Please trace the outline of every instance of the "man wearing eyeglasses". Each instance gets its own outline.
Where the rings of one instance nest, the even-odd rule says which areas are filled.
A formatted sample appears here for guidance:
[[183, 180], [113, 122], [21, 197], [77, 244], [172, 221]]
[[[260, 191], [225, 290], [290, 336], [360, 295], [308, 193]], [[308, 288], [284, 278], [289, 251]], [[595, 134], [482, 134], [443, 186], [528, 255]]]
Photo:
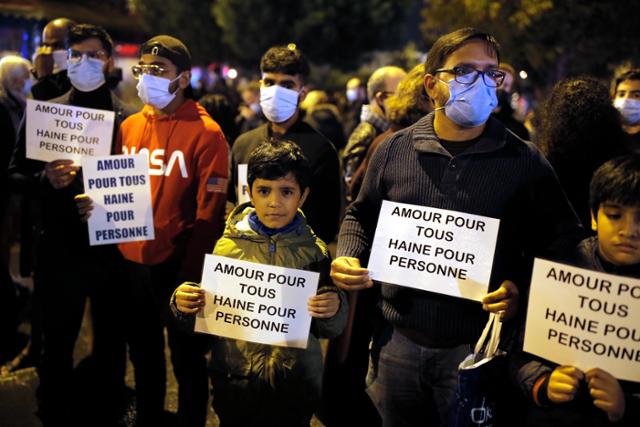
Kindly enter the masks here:
[[[81, 220], [75, 207], [74, 196], [84, 192], [80, 168], [70, 160], [56, 160], [46, 163], [25, 158], [27, 121], [23, 119], [10, 171], [14, 175], [31, 184], [42, 196], [42, 230], [36, 251], [35, 290], [42, 302], [42, 323], [44, 344], [41, 368], [39, 372], [41, 381], [39, 414], [46, 425], [79, 425], [84, 421], [82, 415], [96, 411], [101, 414], [100, 421], [107, 424], [116, 422], [124, 388], [125, 349], [123, 333], [119, 318], [113, 314], [119, 307], [118, 297], [123, 281], [118, 274], [122, 258], [115, 245], [89, 246], [87, 227]], [[105, 30], [94, 25], [80, 24], [70, 29], [68, 34], [67, 71], [72, 87], [68, 92], [50, 102], [115, 112], [112, 153], [115, 153], [116, 137], [120, 124], [131, 111], [107, 88], [105, 75], [112, 63], [113, 42]], [[89, 383], [96, 386], [78, 393], [79, 387], [72, 382], [73, 358], [74, 345], [78, 337], [87, 296], [91, 303], [93, 346]], [[69, 411], [68, 401], [78, 401], [86, 411]]]
[[532, 144], [521, 140], [496, 120], [489, 117], [497, 102], [496, 90], [505, 76], [499, 69], [499, 47], [492, 35], [470, 28], [465, 28], [440, 37], [431, 48], [425, 63], [424, 86], [436, 109], [412, 126], [393, 135], [383, 142], [373, 156], [358, 197], [348, 210], [339, 235], [337, 257], [332, 266], [333, 281], [342, 289], [355, 291], [375, 286], [368, 273], [385, 267], [380, 265], [366, 265], [382, 201], [386, 200], [482, 215], [499, 219], [500, 225], [489, 290], [481, 303], [403, 287], [382, 284], [380, 306], [384, 320], [374, 335], [371, 351], [367, 391], [382, 417], [384, 426], [447, 425], [447, 416], [457, 383], [457, 366], [470, 351], [470, 344], [476, 342], [487, 319], [487, 311], [499, 313], [502, 320], [513, 319], [518, 309], [518, 295], [526, 291], [532, 256], [538, 255], [562, 237], [569, 243], [579, 240], [580, 226], [549, 164]]
[[191, 87], [191, 57], [189, 49], [179, 40], [166, 34], [151, 38], [141, 46], [139, 63], [131, 69], [137, 81], [138, 95], [145, 105], [142, 110], [128, 118], [122, 125], [119, 140], [123, 153], [147, 153], [149, 157], [149, 170], [155, 234], [154, 240], [119, 244], [119, 249], [125, 259], [128, 291], [120, 296], [127, 303], [128, 339], [130, 356], [135, 370], [138, 426], [154, 426], [163, 425], [166, 376], [163, 327], [167, 326], [173, 368], [178, 381], [178, 420], [180, 426], [205, 426], [209, 393], [205, 353], [209, 347], [206, 337], [181, 331], [169, 308], [170, 296], [178, 284], [186, 281], [200, 282], [204, 255], [211, 252], [224, 227], [224, 211], [228, 181], [228, 147], [221, 128], [194, 99]]

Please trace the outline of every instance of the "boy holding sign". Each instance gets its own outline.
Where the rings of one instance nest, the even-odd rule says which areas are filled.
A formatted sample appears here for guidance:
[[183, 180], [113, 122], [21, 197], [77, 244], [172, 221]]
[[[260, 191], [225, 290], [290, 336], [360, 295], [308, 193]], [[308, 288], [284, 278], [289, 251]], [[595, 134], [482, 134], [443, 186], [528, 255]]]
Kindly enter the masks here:
[[[242, 260], [320, 272], [320, 281], [317, 294], [309, 299], [307, 306], [313, 319], [307, 349], [278, 347], [238, 340], [219, 338], [214, 339], [210, 372], [214, 394], [213, 406], [223, 425], [308, 425], [318, 403], [323, 368], [319, 337], [333, 337], [341, 332], [346, 322], [346, 306], [344, 294], [333, 285], [329, 276], [330, 259], [326, 246], [313, 232], [307, 224], [305, 218], [298, 210], [309, 193], [310, 167], [300, 148], [292, 142], [281, 140], [262, 144], [251, 153], [248, 166], [248, 181], [252, 205], [240, 204], [231, 214], [223, 236], [216, 245], [214, 254]], [[178, 287], [172, 299], [172, 306], [179, 319], [189, 320], [204, 307], [204, 290], [187, 282]]]
[[[521, 352], [513, 362], [518, 367], [517, 380], [527, 399], [535, 403], [528, 418], [531, 425], [554, 425], [559, 422], [569, 426], [622, 424], [627, 425], [640, 425], [640, 386], [632, 383], [622, 383], [604, 369], [594, 368], [584, 372], [574, 366], [555, 366], [550, 362], [540, 359], [533, 359]], [[633, 155], [618, 158], [608, 161], [595, 172], [590, 185], [590, 200], [592, 227], [598, 236], [584, 239], [567, 258], [569, 262], [583, 268], [631, 277], [640, 277], [640, 157]]]

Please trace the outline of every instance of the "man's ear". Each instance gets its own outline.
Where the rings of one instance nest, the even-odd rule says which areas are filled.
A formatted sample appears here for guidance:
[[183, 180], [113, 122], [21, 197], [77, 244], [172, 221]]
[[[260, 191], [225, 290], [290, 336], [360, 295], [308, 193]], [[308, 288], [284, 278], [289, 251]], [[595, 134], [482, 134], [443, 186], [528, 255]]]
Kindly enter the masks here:
[[429, 98], [433, 100], [434, 99], [436, 94], [435, 91], [436, 91], [435, 86], [437, 83], [436, 78], [435, 76], [430, 74], [426, 74], [424, 78], [423, 84], [426, 92]]
[[189, 70], [184, 70], [186, 71], [182, 71], [181, 75], [178, 81], [179, 87], [184, 90], [185, 89], [190, 85], [191, 77], [191, 71]]
[[302, 104], [302, 103], [306, 98], [308, 94], [308, 90], [305, 84], [303, 86], [300, 92], [299, 93], [299, 101], [298, 105]]
[[298, 208], [301, 208], [305, 201], [310, 191], [310, 189], [308, 186], [303, 192], [298, 203]]
[[115, 66], [113, 57], [109, 57], [109, 58], [106, 62], [104, 71], [106, 75], [107, 74], [110, 72], [114, 70]]
[[596, 217], [595, 217], [593, 212], [591, 212], [591, 226], [592, 230], [597, 232], [597, 222]]

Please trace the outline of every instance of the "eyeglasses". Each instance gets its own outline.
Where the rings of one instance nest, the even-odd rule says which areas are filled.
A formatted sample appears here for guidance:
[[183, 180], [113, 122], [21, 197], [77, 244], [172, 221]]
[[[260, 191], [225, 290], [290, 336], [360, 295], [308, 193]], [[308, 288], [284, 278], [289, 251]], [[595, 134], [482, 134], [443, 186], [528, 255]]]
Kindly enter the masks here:
[[131, 69], [133, 75], [135, 79], [140, 79], [143, 74], [148, 74], [154, 76], [161, 76], [169, 70], [159, 65], [151, 64], [149, 65], [145, 64], [133, 65]]
[[102, 60], [104, 61], [108, 58], [108, 54], [103, 50], [82, 52], [76, 50], [70, 49], [68, 51], [68, 60], [72, 63], [76, 63], [80, 62], [83, 58], [85, 56], [89, 58]]
[[506, 73], [497, 69], [493, 70], [481, 71], [469, 66], [457, 66], [450, 69], [439, 69], [435, 70], [434, 74], [444, 72], [453, 74], [456, 82], [466, 85], [472, 85], [478, 78], [481, 74], [485, 84], [489, 87], [498, 87], [503, 83]]

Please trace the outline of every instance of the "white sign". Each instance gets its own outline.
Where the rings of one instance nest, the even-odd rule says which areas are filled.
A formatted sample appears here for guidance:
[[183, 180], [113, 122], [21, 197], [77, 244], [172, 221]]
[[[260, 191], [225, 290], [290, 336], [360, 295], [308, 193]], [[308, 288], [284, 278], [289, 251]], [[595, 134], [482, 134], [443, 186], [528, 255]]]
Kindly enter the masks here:
[[236, 339], [265, 344], [301, 348], [306, 348], [310, 330], [311, 318], [307, 308], [308, 299], [316, 294], [319, 277], [319, 273], [249, 262], [213, 255], [206, 255], [201, 286], [205, 291], [205, 308], [196, 317], [195, 331]]
[[535, 259], [528, 305], [524, 351], [528, 352], [561, 365], [573, 365], [584, 371], [597, 367], [605, 370], [619, 379], [640, 382], [640, 280], [593, 271], [544, 260]]
[[237, 177], [237, 187], [236, 191], [237, 197], [237, 204], [239, 205], [250, 201], [248, 185], [248, 164], [238, 164]]
[[88, 223], [90, 245], [97, 245], [136, 241], [154, 240], [154, 227], [148, 167], [148, 158], [144, 153], [135, 155], [119, 155], [99, 157], [83, 157], [82, 166], [85, 192], [93, 201], [93, 208]]
[[499, 225], [499, 220], [492, 218], [453, 211], [387, 201], [383, 201], [377, 226], [368, 267], [372, 280], [480, 301], [487, 294], [492, 267]]
[[113, 111], [100, 110], [53, 103], [28, 99], [26, 110], [26, 158], [48, 162], [55, 160], [64, 159], [73, 160], [76, 165], [80, 164], [82, 158], [88, 156], [108, 156], [111, 151], [114, 121], [115, 116]]

